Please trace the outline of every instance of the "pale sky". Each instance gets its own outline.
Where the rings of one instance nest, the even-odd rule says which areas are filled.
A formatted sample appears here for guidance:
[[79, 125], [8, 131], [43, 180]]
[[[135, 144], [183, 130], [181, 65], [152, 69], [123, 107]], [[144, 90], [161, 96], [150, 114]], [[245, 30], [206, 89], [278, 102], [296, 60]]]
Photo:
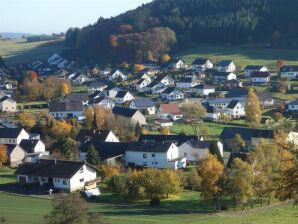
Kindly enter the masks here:
[[108, 18], [135, 8], [145, 3], [151, 2], [153, 0], [0, 0], [0, 32], [15, 32], [39, 34], [42, 33], [64, 32], [71, 27], [81, 27], [95, 23], [98, 19], [100, 17]]

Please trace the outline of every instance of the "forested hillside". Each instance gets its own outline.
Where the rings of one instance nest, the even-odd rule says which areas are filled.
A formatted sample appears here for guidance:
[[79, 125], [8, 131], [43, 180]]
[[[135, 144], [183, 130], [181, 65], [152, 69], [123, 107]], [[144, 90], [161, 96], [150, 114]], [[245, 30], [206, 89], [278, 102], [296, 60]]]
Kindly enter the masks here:
[[298, 1], [294, 0], [156, 0], [151, 3], [142, 6], [136, 9], [112, 18], [108, 19], [99, 18], [95, 24], [87, 26], [81, 29], [72, 28], [67, 31], [65, 41], [67, 45], [76, 49], [64, 53], [67, 55], [107, 62], [138, 61], [146, 59], [159, 59], [160, 55], [171, 50], [176, 50], [203, 43], [218, 44], [268, 43], [275, 44], [282, 42], [291, 45], [298, 39]]

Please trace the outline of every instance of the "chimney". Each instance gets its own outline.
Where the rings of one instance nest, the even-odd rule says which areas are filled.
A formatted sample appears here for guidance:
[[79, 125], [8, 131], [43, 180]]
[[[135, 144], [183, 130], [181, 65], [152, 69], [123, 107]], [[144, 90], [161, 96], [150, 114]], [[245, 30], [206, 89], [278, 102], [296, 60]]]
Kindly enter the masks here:
[[56, 157], [54, 161], [54, 162], [56, 166], [57, 162]]

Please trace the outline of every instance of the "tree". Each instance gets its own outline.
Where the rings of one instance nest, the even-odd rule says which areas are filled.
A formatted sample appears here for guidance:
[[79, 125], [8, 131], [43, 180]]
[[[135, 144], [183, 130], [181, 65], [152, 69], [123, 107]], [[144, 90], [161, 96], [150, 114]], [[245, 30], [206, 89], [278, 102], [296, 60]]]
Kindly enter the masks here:
[[36, 118], [34, 114], [27, 113], [25, 112], [21, 112], [18, 117], [18, 119], [23, 127], [24, 127], [28, 130], [29, 130], [35, 126], [36, 124]]
[[4, 165], [2, 164], [6, 164], [8, 160], [7, 147], [6, 145], [0, 145], [0, 168]]
[[242, 211], [244, 208], [244, 203], [246, 202], [250, 199], [251, 200], [253, 196], [253, 185], [254, 175], [252, 167], [246, 162], [245, 162], [238, 158], [236, 158], [233, 163], [231, 169], [231, 174], [229, 180], [229, 190], [232, 197], [234, 201], [234, 211], [236, 208], [236, 204], [237, 202], [241, 204]]
[[163, 54], [161, 58], [161, 62], [164, 63], [166, 63], [171, 60], [171, 58], [169, 54]]
[[180, 178], [175, 171], [168, 169], [164, 170], [162, 170], [163, 181], [165, 190], [165, 194], [166, 194], [168, 198], [169, 194], [176, 194], [180, 192], [181, 188], [181, 182]]
[[253, 89], [249, 89], [248, 94], [245, 105], [246, 120], [250, 126], [255, 127], [259, 126], [261, 120], [262, 112], [260, 107], [260, 103], [258, 98]]
[[32, 82], [32, 81], [36, 81], [38, 76], [36, 72], [32, 70], [31, 70], [27, 72], [29, 80]]
[[143, 70], [145, 69], [143, 68], [145, 68], [143, 64], [135, 64], [134, 69], [135, 72], [139, 72]]
[[87, 156], [87, 157], [86, 161], [90, 164], [94, 166], [98, 166], [100, 163], [100, 159], [99, 154], [98, 152], [92, 144], [88, 147]]
[[112, 178], [114, 176], [118, 175], [120, 171], [119, 167], [108, 165], [110, 164], [104, 164], [100, 166], [100, 172], [102, 177], [108, 179]]
[[68, 83], [64, 82], [62, 82], [61, 85], [60, 89], [62, 96], [65, 96], [70, 93], [70, 85]]
[[202, 117], [206, 114], [206, 110], [205, 107], [202, 106], [201, 103], [187, 103], [182, 106], [181, 109], [183, 113], [183, 116], [187, 123], [189, 123], [191, 126], [195, 135], [198, 135], [198, 129], [197, 131], [198, 123], [198, 122], [202, 121]]
[[171, 131], [169, 127], [162, 127], [160, 131], [161, 134], [164, 135], [170, 135], [171, 133]]
[[135, 126], [134, 131], [136, 136], [140, 136], [138, 135], [142, 134], [142, 128], [139, 123], [138, 121], [137, 124]]
[[282, 113], [278, 112], [275, 112], [273, 115], [273, 119], [277, 122], [283, 118], [283, 117]]
[[75, 159], [76, 153], [76, 144], [78, 143], [69, 137], [66, 138], [64, 138], [59, 142], [60, 148], [60, 152], [67, 160], [71, 160]]
[[51, 76], [50, 76], [44, 80], [43, 85], [43, 97], [50, 100], [55, 97], [57, 96], [57, 90], [58, 86], [57, 77]]
[[202, 179], [198, 174], [197, 170], [193, 168], [192, 168], [187, 178], [187, 183], [189, 187], [190, 187], [192, 191], [194, 190], [198, 191], [200, 188]]
[[86, 119], [85, 120], [85, 126], [89, 129], [87, 130], [91, 130], [93, 128], [94, 124], [94, 109], [92, 107], [88, 107], [85, 111], [84, 114]]
[[49, 215], [47, 215], [44, 217], [47, 224], [84, 224], [91, 223], [95, 220], [97, 221], [96, 224], [101, 224], [102, 220], [100, 219], [98, 214], [92, 213], [90, 216], [87, 211], [87, 206], [85, 201], [81, 198], [79, 194], [74, 193], [72, 194], [59, 194], [55, 195], [53, 200], [52, 201], [52, 210]]
[[269, 144], [268, 141], [262, 140], [257, 144], [249, 156], [249, 160], [252, 165], [255, 176], [254, 181], [254, 191], [255, 195], [261, 198], [261, 206], [263, 203], [263, 199], [267, 197], [268, 205], [275, 194], [276, 187], [276, 182], [278, 175], [278, 171], [280, 167], [280, 161], [277, 148], [275, 144]]
[[126, 197], [128, 194], [127, 181], [127, 177], [123, 175], [115, 175], [109, 180], [108, 185], [108, 186], [113, 193], [117, 195], [120, 195]]
[[244, 149], [245, 145], [245, 141], [243, 139], [240, 134], [236, 133], [233, 139], [232, 140], [232, 150], [235, 151], [242, 151], [240, 150]]
[[63, 120], [64, 121], [55, 121], [54, 125], [53, 126], [51, 131], [53, 135], [57, 138], [62, 138], [70, 135], [72, 128], [71, 124], [70, 124]]
[[95, 120], [95, 121], [97, 129], [101, 130], [104, 129], [111, 129], [113, 128], [109, 126], [114, 119], [115, 121], [115, 118], [111, 109], [107, 109], [103, 107], [97, 106], [94, 108]]
[[279, 71], [281, 67], [285, 66], [285, 61], [281, 59], [280, 59], [276, 62], [277, 70], [278, 71]]
[[223, 164], [219, 162], [217, 158], [213, 155], [209, 153], [208, 154], [206, 160], [203, 161], [200, 165], [198, 169], [199, 175], [200, 175], [202, 179], [201, 184], [201, 193], [205, 201], [206, 200], [213, 200], [215, 209], [219, 208], [218, 207], [218, 202], [222, 192], [222, 187], [221, 189], [220, 181], [222, 178], [224, 174], [224, 168]]

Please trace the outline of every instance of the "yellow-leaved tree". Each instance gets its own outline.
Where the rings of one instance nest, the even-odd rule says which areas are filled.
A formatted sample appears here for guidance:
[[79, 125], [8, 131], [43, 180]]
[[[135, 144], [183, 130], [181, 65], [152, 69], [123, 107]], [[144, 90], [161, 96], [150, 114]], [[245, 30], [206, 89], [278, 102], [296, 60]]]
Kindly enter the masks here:
[[2, 144], [1, 146], [0, 144], [0, 167], [4, 166], [2, 165], [4, 164], [8, 161], [7, 148], [7, 146]]
[[262, 113], [258, 96], [256, 94], [252, 88], [250, 88], [248, 92], [247, 98], [246, 100], [245, 107], [246, 119], [249, 125], [250, 126], [254, 127], [258, 127], [260, 123], [261, 119]]
[[21, 112], [18, 117], [18, 119], [21, 124], [25, 129], [29, 130], [35, 126], [36, 124], [36, 118], [34, 114], [23, 112]]

